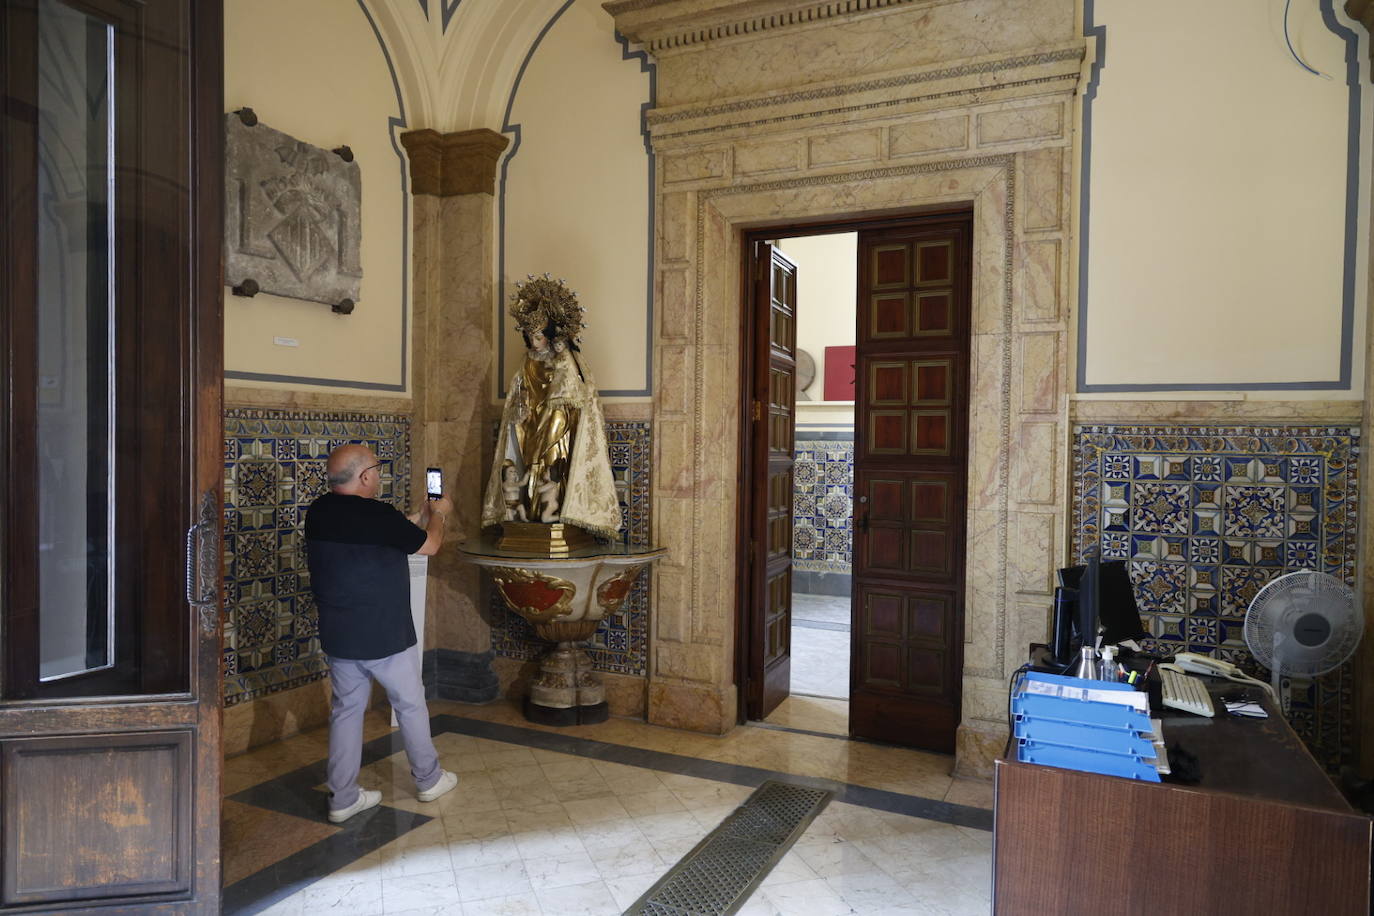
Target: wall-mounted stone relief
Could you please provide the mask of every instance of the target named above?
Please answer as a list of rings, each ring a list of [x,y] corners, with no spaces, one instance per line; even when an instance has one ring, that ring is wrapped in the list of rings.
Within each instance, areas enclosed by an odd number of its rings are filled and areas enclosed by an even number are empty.
[[[360,254],[361,172],[346,146],[330,151],[308,144],[260,122],[249,108],[226,115],[226,172],[225,281],[241,296],[261,292],[330,304],[336,312],[349,313],[359,298],[362,273]]]

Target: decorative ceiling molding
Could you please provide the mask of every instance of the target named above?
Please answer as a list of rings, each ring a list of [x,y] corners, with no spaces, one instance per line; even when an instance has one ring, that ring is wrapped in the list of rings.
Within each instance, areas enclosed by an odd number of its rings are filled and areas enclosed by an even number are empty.
[[[431,0],[427,5],[409,0],[362,0],[371,14],[393,60],[410,126],[446,132],[500,125],[505,102],[527,51],[562,0]]]
[[[1368,32],[1374,34],[1374,0],[1345,0],[1344,9],[1348,16],[1363,25]],[[1374,73],[1374,40],[1369,45],[1371,57],[1371,72]]]
[[[917,6],[936,6],[965,0],[806,0],[615,0],[602,5],[616,20],[617,31],[656,54],[683,49],[711,41],[741,37],[775,29],[804,26],[838,18],[850,18],[878,14],[897,8]]]

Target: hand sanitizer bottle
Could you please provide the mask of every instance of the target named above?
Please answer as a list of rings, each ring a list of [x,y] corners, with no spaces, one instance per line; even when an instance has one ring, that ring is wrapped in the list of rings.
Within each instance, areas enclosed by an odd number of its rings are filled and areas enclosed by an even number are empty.
[[[1117,663],[1115,659],[1115,652],[1116,650],[1114,646],[1104,646],[1101,650],[1101,657],[1099,671],[1099,680],[1115,682],[1118,680],[1117,669]]]

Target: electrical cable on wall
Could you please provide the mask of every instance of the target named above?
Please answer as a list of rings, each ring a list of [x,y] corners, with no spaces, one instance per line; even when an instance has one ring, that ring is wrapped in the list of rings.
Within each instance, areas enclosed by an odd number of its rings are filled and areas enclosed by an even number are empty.
[[[1333,79],[1328,74],[1322,73],[1305,62],[1295,49],[1291,39],[1289,28],[1289,17],[1292,0],[1286,0],[1283,18],[1283,31],[1289,52],[1301,67],[1308,72],[1328,80]]]

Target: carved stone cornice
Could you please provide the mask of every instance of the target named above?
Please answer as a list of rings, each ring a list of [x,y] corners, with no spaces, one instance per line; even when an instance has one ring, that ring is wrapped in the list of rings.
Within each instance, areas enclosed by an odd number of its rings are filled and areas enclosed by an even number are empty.
[[[939,5],[963,0],[810,0],[612,0],[602,5],[614,18],[617,31],[656,54],[688,47],[715,40],[740,37],[774,29],[812,24],[831,19],[877,13],[898,7]]]
[[[1374,0],[1345,0],[1344,7],[1345,12],[1353,19],[1360,22],[1368,32],[1374,33]],[[1374,43],[1370,43],[1370,50],[1371,58],[1374,62]],[[1374,72],[1374,65],[1371,70]]]
[[[509,143],[509,139],[496,131],[482,128],[445,134],[428,129],[406,132],[399,137],[407,151],[410,165],[411,192],[416,195],[428,194],[442,197],[473,193],[494,194],[496,167],[501,154]]]
[[[655,144],[741,130],[764,132],[794,129],[798,122],[888,116],[895,112],[916,112],[967,105],[971,97],[982,103],[1025,96],[1075,91],[1087,48],[1083,41],[1028,52],[975,58],[952,65],[939,64],[836,82],[651,110],[646,121]]]

